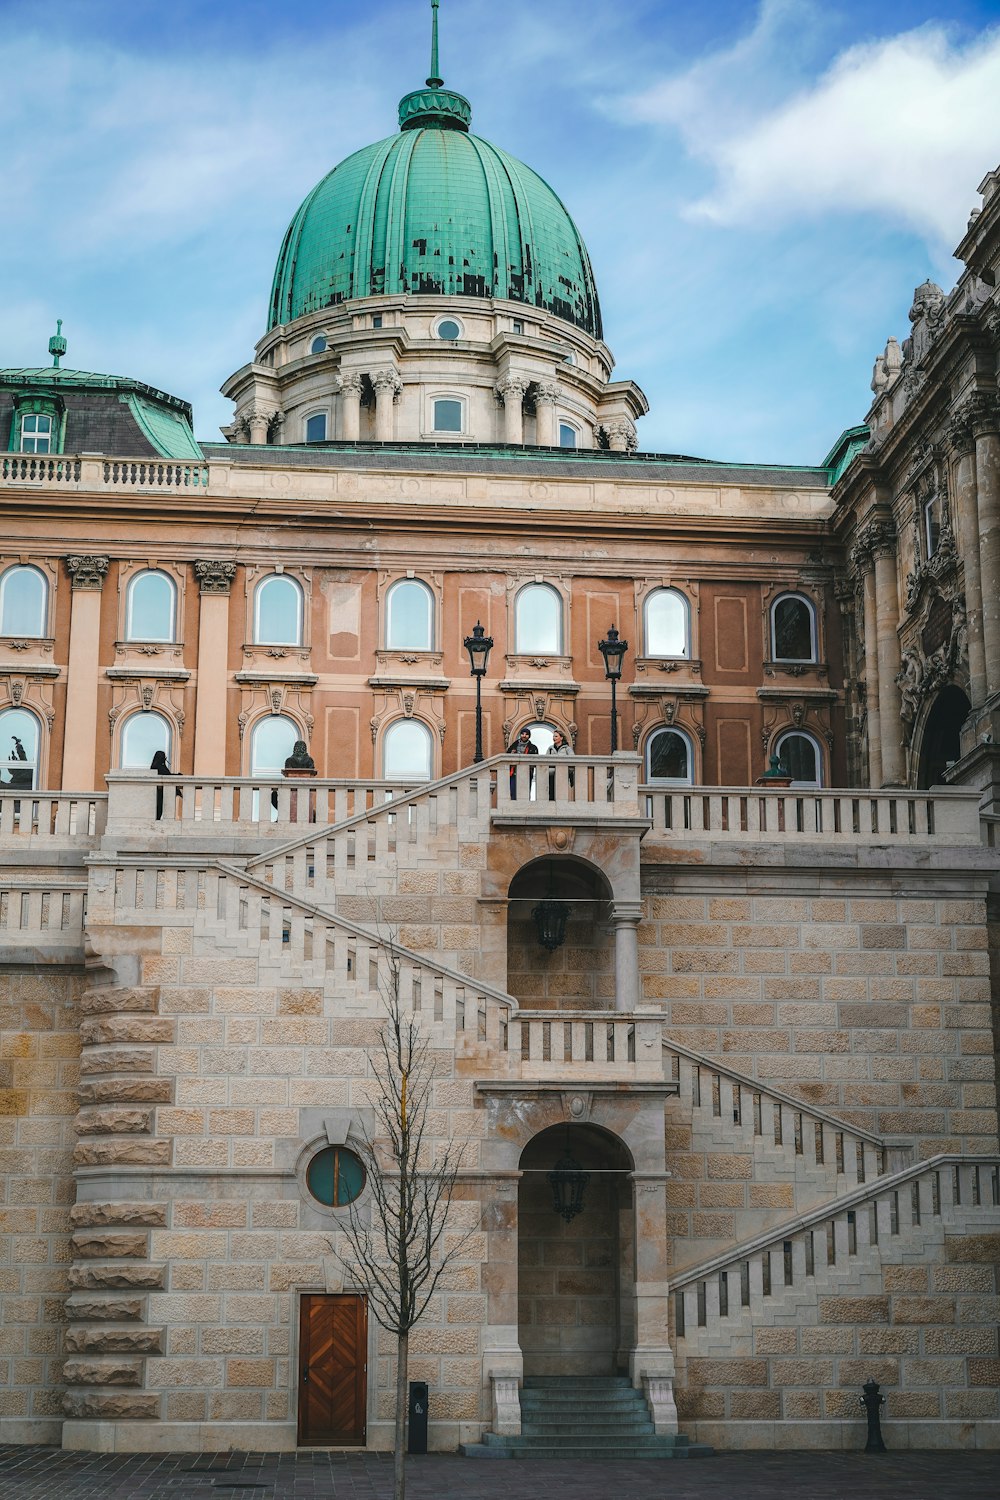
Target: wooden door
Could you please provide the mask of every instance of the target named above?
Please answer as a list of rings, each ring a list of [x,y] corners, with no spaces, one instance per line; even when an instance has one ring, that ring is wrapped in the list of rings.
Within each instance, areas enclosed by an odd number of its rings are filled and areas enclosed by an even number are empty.
[[[367,1360],[367,1303],[362,1295],[302,1294],[300,1308],[298,1442],[303,1445],[361,1445],[366,1440]]]

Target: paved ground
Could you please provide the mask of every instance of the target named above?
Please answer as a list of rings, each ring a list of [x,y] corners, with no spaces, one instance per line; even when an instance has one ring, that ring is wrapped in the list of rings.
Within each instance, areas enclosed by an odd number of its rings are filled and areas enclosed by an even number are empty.
[[[408,1461],[407,1500],[588,1500],[764,1500],[997,1500],[1000,1495],[1000,1453],[900,1453],[868,1458],[862,1454],[733,1454],[679,1462],[584,1463],[485,1461],[446,1456],[413,1457]],[[392,1493],[392,1461],[385,1455],[348,1455],[324,1452],[301,1454],[97,1455],[37,1447],[0,1447],[0,1500],[388,1500]]]

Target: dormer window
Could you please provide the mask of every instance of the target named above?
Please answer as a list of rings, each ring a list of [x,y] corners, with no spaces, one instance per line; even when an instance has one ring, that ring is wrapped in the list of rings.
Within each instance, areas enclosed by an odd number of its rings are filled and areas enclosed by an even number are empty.
[[[52,438],[53,420],[51,416],[46,414],[29,413],[22,416],[20,438],[20,452],[46,454],[52,451]]]

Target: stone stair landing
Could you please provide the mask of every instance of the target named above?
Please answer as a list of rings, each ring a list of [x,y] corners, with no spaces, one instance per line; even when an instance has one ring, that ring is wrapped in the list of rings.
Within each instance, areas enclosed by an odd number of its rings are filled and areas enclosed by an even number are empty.
[[[502,1437],[486,1432],[481,1443],[461,1446],[464,1456],[486,1458],[626,1461],[637,1459],[668,1459],[707,1456],[713,1451],[710,1447],[691,1443],[685,1436],[656,1436],[643,1392],[634,1389],[627,1376],[589,1377],[526,1377],[521,1393],[522,1431],[519,1437]]]

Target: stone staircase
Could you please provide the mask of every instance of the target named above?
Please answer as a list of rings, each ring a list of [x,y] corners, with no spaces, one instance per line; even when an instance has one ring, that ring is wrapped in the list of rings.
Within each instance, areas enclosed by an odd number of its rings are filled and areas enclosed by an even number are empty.
[[[694,1444],[682,1435],[656,1436],[643,1393],[633,1388],[627,1376],[589,1377],[526,1377],[520,1394],[523,1430],[518,1438],[485,1433],[481,1444],[463,1445],[459,1450],[468,1457],[519,1459],[574,1459],[614,1461],[641,1459],[669,1459],[708,1456],[714,1451],[706,1445]]]

